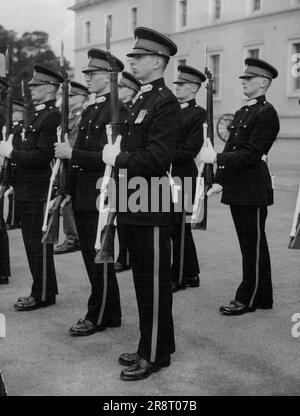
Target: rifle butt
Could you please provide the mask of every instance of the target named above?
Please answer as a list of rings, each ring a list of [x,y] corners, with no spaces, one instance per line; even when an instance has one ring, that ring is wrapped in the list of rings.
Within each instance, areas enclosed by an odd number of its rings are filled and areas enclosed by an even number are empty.
[[[60,196],[58,201],[54,205],[49,215],[48,220],[47,230],[44,233],[41,242],[47,244],[57,244],[59,239],[59,235],[60,213],[60,204],[62,199]]]
[[[100,249],[96,254],[95,259],[95,263],[97,264],[108,263],[114,263],[114,252],[115,226],[114,221],[116,213],[111,213],[111,215],[107,224],[104,228],[101,234],[101,245]]]
[[[300,249],[300,222],[298,222],[296,230],[295,235],[290,237],[290,241],[288,247],[290,249]]]
[[[207,197],[206,194],[202,202],[202,206],[200,207],[199,208],[197,218],[192,222],[191,223],[191,229],[194,230],[207,230]]]

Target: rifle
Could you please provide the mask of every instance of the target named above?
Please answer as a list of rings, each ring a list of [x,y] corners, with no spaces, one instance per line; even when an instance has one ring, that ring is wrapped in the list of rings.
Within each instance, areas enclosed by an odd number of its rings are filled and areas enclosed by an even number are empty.
[[[13,100],[13,89],[11,81],[10,60],[10,51],[8,47],[3,55],[3,53],[0,53],[2,63],[4,59],[5,65],[5,70],[6,80],[8,85],[6,97],[6,123],[2,130],[2,139],[7,140],[12,132],[12,122]],[[9,188],[9,174],[10,164],[9,159],[5,157],[1,168],[0,177],[0,229],[6,226],[5,225],[2,220],[4,213],[4,203],[5,193]]]
[[[66,161],[57,159],[53,168],[48,190],[48,195],[42,230],[44,234],[42,239],[42,243],[51,244],[57,244],[59,237],[60,211],[61,204],[65,196],[66,178],[66,172],[67,168]],[[69,81],[67,72],[65,69],[65,63],[63,49],[63,42],[61,46],[60,68],[64,78],[62,86],[62,108],[61,127],[58,127],[57,132],[57,141],[60,142],[65,140],[66,135],[68,135],[68,124],[69,102]],[[59,172],[59,185],[55,199],[50,210],[50,204],[55,178]]]
[[[21,94],[23,99],[24,105],[24,123],[23,130],[22,139],[23,141],[25,137],[25,133],[29,125],[29,121],[30,103],[28,98],[26,95],[25,91],[24,80],[22,80],[21,83]]]
[[[197,163],[198,172],[196,193],[191,222],[192,229],[198,229],[207,230],[207,191],[212,187],[214,176],[213,165],[209,164],[201,164]],[[213,109],[213,78],[211,73],[208,68],[208,58],[207,45],[205,45],[205,74],[207,78],[207,83],[206,87],[207,91],[207,121],[206,128],[203,124],[204,134],[204,145],[208,136],[210,139],[213,146],[214,144],[214,132]],[[197,193],[197,188],[198,190],[198,196]]]
[[[113,205],[113,198],[109,198],[109,182],[115,179],[116,173],[115,168],[109,165],[106,165],[103,179],[100,191],[99,215],[95,248],[97,252],[95,259],[95,263],[114,263],[114,243],[115,229],[116,211]],[[111,123],[106,127],[108,143],[113,144],[120,132],[119,119],[118,77],[118,69],[114,58],[111,54],[110,47],[111,30],[110,29],[109,21],[107,19],[106,28],[106,44],[107,56],[111,71],[110,78],[110,94],[111,116]],[[105,201],[108,200],[107,206],[105,206]]]
[[[288,248],[293,249],[300,249],[300,185],[299,188],[296,205],[293,222],[292,227],[290,234],[290,240]]]
[[[196,189],[194,202],[192,214],[191,219],[191,229],[206,229],[207,215],[207,198],[206,194],[208,189],[206,184],[205,186],[205,179],[203,175],[205,164],[203,163],[199,163],[196,157],[196,163],[198,171],[196,182]],[[204,145],[207,140],[207,133],[208,127],[207,123],[203,123],[203,133]]]

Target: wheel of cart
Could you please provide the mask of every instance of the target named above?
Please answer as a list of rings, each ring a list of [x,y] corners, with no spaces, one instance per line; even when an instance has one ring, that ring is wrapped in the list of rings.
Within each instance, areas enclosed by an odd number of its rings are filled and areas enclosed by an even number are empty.
[[[224,114],[218,119],[216,129],[218,136],[223,142],[226,142],[229,136],[230,131],[229,130],[231,124],[234,118],[234,115],[229,113],[225,114]]]

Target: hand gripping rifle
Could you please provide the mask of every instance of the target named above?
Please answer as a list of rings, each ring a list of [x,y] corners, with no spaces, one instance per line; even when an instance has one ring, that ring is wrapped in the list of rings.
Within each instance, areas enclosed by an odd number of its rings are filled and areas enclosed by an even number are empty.
[[[48,190],[48,195],[42,230],[44,234],[42,239],[42,243],[55,244],[58,242],[59,236],[60,210],[61,204],[65,196],[66,178],[66,161],[64,160],[57,159],[53,168]],[[61,71],[64,77],[64,80],[62,86],[62,108],[61,127],[57,127],[57,142],[63,142],[68,134],[68,124],[69,102],[69,84],[68,75],[65,69],[65,64],[63,52],[63,43],[61,49],[61,54],[60,63]],[[50,208],[52,192],[53,192],[53,186],[55,179],[59,173],[59,185],[55,199],[51,209]]]
[[[95,259],[95,263],[114,263],[114,242],[115,230],[116,210],[114,204],[114,197],[109,192],[109,184],[113,182],[116,176],[115,169],[111,165],[106,165],[101,187],[100,192],[99,215],[95,248],[97,252]],[[110,51],[110,41],[111,33],[109,23],[107,20],[106,29],[106,43],[107,55],[111,70],[110,79],[110,93],[111,115],[111,123],[106,127],[108,143],[113,144],[120,132],[119,119],[118,77],[118,69],[115,60]]]
[[[10,64],[10,52],[8,47],[4,53],[0,53],[2,62],[5,62],[5,74],[8,85],[6,97],[6,123],[2,130],[2,139],[7,140],[12,132],[12,123],[13,101],[13,89],[11,81]],[[10,179],[9,177],[10,163],[9,159],[5,157],[1,168],[0,177],[0,230],[4,225],[2,219],[3,218],[4,202],[5,194],[9,187],[9,183]]]
[[[209,164],[202,164],[198,163],[196,158],[196,161],[198,170],[197,185],[193,213],[191,220],[191,225],[192,229],[198,229],[207,230],[207,192],[212,186],[214,178],[213,165]],[[207,83],[206,87],[207,91],[207,124],[203,124],[204,138],[204,145],[206,145],[207,136],[210,138],[212,145],[214,145],[214,132],[213,109],[213,78],[211,73],[208,68],[207,51],[207,45],[205,45],[205,74],[207,78]]]

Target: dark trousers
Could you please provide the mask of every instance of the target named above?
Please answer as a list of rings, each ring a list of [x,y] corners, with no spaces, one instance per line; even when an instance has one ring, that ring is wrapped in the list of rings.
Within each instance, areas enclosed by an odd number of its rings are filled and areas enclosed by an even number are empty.
[[[129,266],[130,262],[129,261],[129,257],[128,244],[129,244],[127,235],[126,230],[123,225],[119,225],[118,224],[117,229],[119,244],[119,252],[118,257],[116,261],[120,263],[125,266]]]
[[[75,211],[75,220],[82,254],[84,262],[91,285],[91,294],[88,303],[88,311],[85,318],[97,325],[109,325],[111,323],[117,323],[121,318],[121,311],[119,289],[113,263],[109,264],[94,264],[96,252],[94,247],[96,238],[98,219],[98,211],[86,211],[88,212]]]
[[[5,223],[3,219],[4,218],[0,218],[0,223],[1,221],[0,228],[0,277],[9,277],[10,275],[10,267],[9,246],[9,241]]]
[[[58,293],[56,276],[53,257],[53,244],[42,244],[41,242],[43,234],[42,232],[42,228],[44,213],[44,201],[17,201],[17,207],[20,217],[22,234],[30,270],[33,278],[33,282],[31,294],[37,301],[45,301],[54,296]]]
[[[7,225],[13,228],[18,227],[20,222],[19,214],[16,210],[16,203],[15,199],[14,194],[10,194],[8,197],[9,201],[9,208],[8,215],[6,221]]]
[[[74,243],[77,239],[78,241],[78,236],[75,222],[73,209],[72,207],[72,203],[68,203],[65,207],[62,208],[63,223],[63,227],[67,242],[68,241]]]
[[[175,344],[172,311],[172,290],[171,265],[170,228],[165,226],[158,227],[150,226],[142,226],[126,225],[125,227],[129,240],[129,250],[139,313],[140,339],[138,349],[138,354],[148,361],[155,363],[160,363],[165,361],[175,350]]]
[[[173,247],[172,276],[173,282],[180,284],[185,284],[187,278],[197,276],[200,272],[199,264],[197,257],[196,248],[194,242],[190,223],[186,223],[186,213],[178,213],[178,220],[174,226],[172,231],[171,236]]]
[[[271,307],[273,303],[273,294],[271,276],[271,271],[270,256],[265,231],[265,226],[268,210],[266,206],[261,207],[253,206],[230,206],[232,216],[237,233],[240,245],[243,263],[243,280],[236,293],[235,300],[247,306]]]

